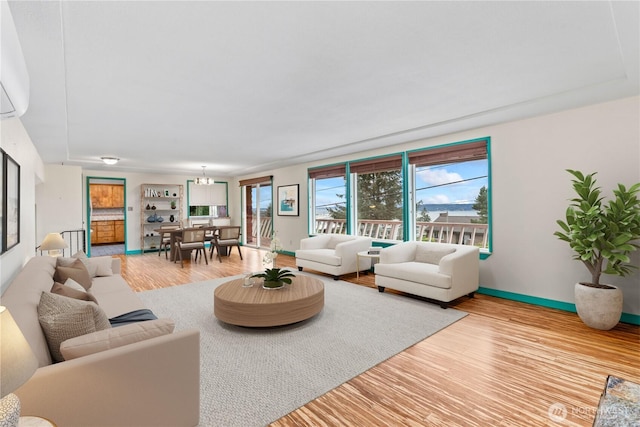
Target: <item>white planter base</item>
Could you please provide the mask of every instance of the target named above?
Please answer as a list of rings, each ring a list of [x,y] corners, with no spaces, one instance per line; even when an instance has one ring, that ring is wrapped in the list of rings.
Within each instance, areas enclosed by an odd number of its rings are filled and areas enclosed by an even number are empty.
[[[620,319],[622,313],[623,301],[623,293],[619,288],[609,285],[609,289],[591,287],[576,283],[574,289],[575,303],[577,312],[581,320],[588,326],[595,329],[604,330],[609,330],[616,326]]]

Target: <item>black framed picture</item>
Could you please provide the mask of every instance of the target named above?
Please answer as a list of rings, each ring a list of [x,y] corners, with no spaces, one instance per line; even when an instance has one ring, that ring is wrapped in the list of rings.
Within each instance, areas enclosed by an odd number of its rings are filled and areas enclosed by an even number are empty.
[[[278,203],[277,214],[280,216],[299,216],[299,187],[298,183],[293,185],[279,186],[277,188],[277,197]]]
[[[1,173],[2,179],[2,205],[1,232],[2,241],[1,244],[1,254],[15,246],[20,242],[20,165],[10,156],[2,150],[2,169]]]

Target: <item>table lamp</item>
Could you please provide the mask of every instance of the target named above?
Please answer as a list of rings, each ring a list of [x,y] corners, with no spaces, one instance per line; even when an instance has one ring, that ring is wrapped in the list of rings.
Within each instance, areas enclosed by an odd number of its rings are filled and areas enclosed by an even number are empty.
[[[20,418],[20,402],[17,396],[12,393],[29,379],[38,367],[38,362],[24,336],[6,307],[0,306],[0,426],[17,426]]]
[[[50,256],[56,257],[61,255],[60,249],[68,248],[68,244],[67,244],[59,233],[48,233],[40,245],[40,250],[47,250]]]

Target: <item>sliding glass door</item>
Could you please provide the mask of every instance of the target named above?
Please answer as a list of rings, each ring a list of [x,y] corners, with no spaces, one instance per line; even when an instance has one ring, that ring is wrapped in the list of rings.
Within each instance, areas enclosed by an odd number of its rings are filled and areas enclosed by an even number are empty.
[[[269,247],[271,242],[272,228],[272,212],[273,210],[271,177],[264,177],[269,180],[259,180],[256,182],[241,182],[243,198],[243,222],[244,226],[243,235],[243,244],[252,247]]]

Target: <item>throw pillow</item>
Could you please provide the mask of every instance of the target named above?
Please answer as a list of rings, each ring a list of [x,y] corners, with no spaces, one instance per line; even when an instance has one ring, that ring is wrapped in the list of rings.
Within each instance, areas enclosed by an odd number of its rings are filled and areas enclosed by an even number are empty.
[[[102,257],[97,257],[87,258],[86,261],[93,267],[95,267],[95,272],[93,277],[100,277],[109,276],[113,275],[112,266],[113,258],[109,256]]]
[[[75,289],[56,282],[51,289],[51,292],[55,294],[84,301],[88,301],[98,303],[96,299],[93,295],[86,292]]]
[[[427,247],[426,246],[418,245],[416,249],[415,261],[417,262],[428,263],[438,265],[441,259],[445,256],[454,252],[455,252],[455,248],[435,248],[431,245]]]
[[[69,339],[97,331],[111,328],[107,317],[103,310],[94,303],[82,301],[46,292],[42,292],[39,304],[37,308],[39,321],[45,335],[52,358],[55,362],[63,361],[64,357],[60,351],[60,344]]]
[[[174,329],[174,322],[170,319],[158,319],[131,324],[111,329],[107,329],[84,335],[64,341],[60,346],[60,350],[66,361],[75,358],[142,341],[159,336],[171,334]]]
[[[92,286],[92,280],[88,271],[82,261],[78,259],[74,263],[67,267],[63,266],[58,266],[54,274],[54,281],[64,284],[69,277],[81,285],[87,290]]]
[[[70,278],[68,278],[64,283],[64,285],[73,289],[84,292],[85,290],[85,288],[81,285],[72,279]]]

